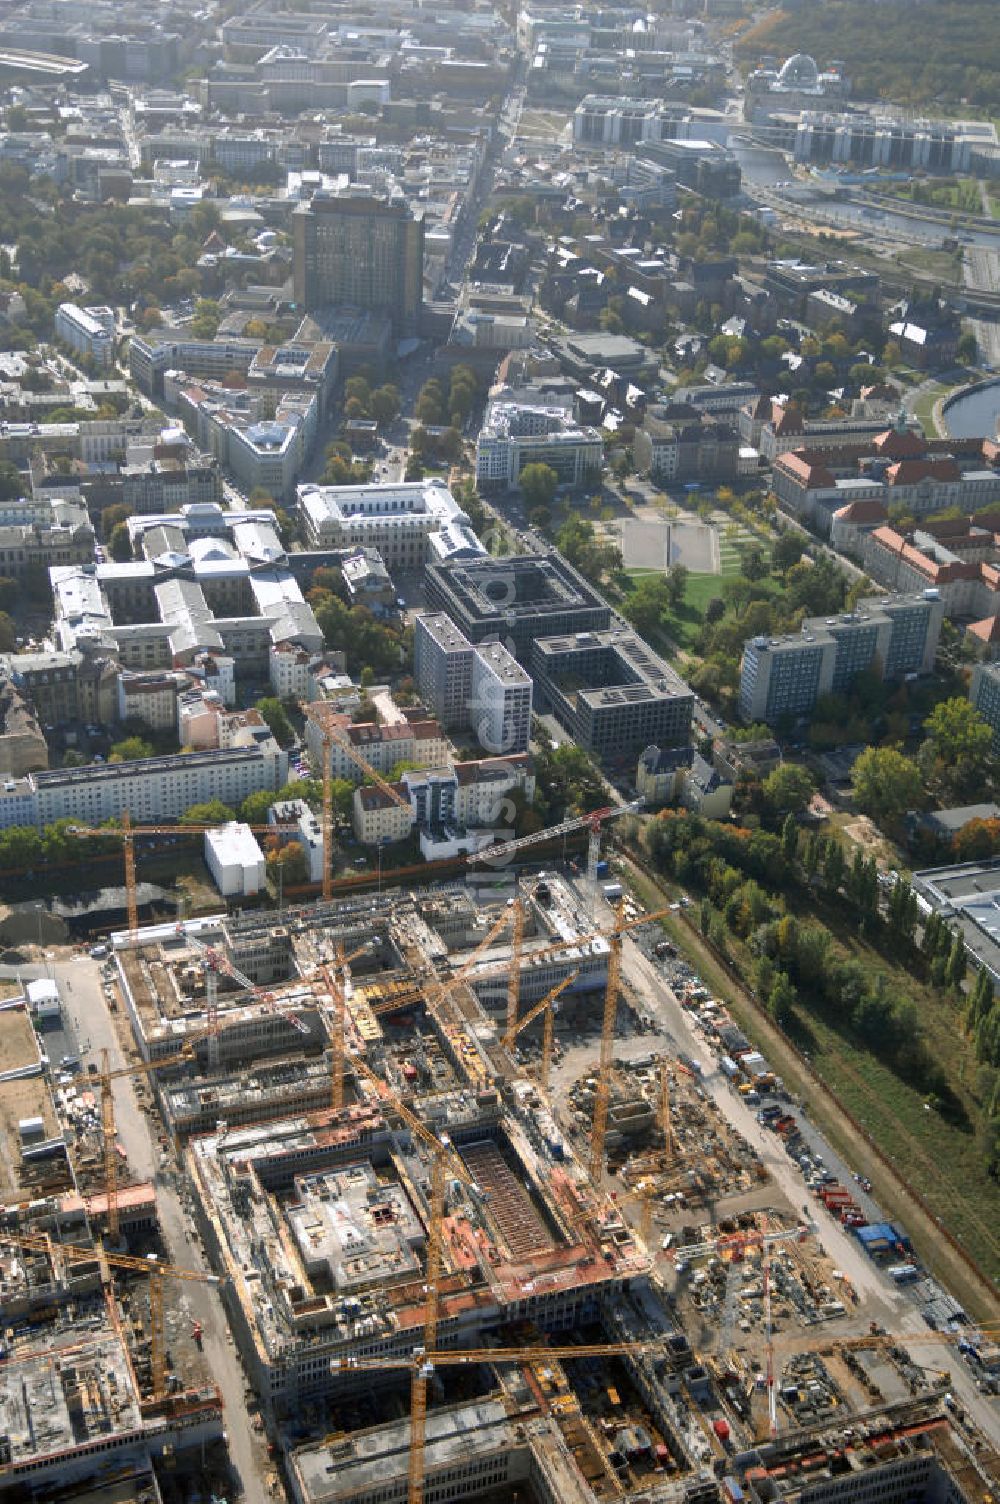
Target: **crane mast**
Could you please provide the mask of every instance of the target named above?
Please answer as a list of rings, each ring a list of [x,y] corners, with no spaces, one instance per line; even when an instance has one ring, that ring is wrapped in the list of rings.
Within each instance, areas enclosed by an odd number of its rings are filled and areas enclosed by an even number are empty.
[[[579,977],[579,971],[573,971],[554,986],[539,1002],[532,1006],[512,1028],[508,1027],[502,1041],[507,1048],[512,1048],[518,1035],[532,1023],[540,1014],[544,1014],[542,1056],[540,1078],[543,1087],[547,1088],[552,1053],[554,1030],[554,1005],[561,993]]]
[[[113,1253],[101,1248],[87,1248],[71,1244],[55,1243],[47,1236],[29,1235],[0,1231],[0,1242],[9,1243],[24,1249],[46,1253],[53,1259],[99,1260],[104,1286],[111,1287],[110,1266],[144,1274],[149,1278],[150,1360],[153,1399],[160,1398],[165,1390],[166,1352],[163,1287],[167,1278],[219,1286],[219,1276],[187,1269],[153,1259]]]
[[[101,1110],[104,1156],[104,1175],[107,1204],[108,1230],[111,1243],[117,1247],[120,1234],[120,1225],[117,1189],[117,1138],[109,1051],[105,1046],[101,1054]]]
[[[506,1021],[506,1031],[508,1035],[516,1030],[520,998],[521,967],[525,921],[525,906],[521,897],[517,896],[514,900],[512,914],[512,944],[510,968],[508,979]]]
[[[600,1047],[598,1081],[595,1095],[591,1142],[590,1177],[595,1186],[600,1186],[603,1174],[604,1150],[611,1083],[610,1079],[614,1034],[620,979],[624,916],[624,908],[620,904],[616,912],[615,924],[609,940],[610,945]]]
[[[123,850],[125,881],[127,901],[127,921],[130,938],[134,938],[138,931],[138,911],[134,838],[129,811],[125,810],[122,814]]]

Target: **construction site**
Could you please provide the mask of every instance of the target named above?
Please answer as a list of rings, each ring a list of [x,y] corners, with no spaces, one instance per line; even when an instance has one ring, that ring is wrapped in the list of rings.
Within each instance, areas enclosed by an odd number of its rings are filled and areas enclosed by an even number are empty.
[[[191,1498],[209,1476],[217,1499],[290,1497],[300,1504],[431,1504],[467,1498],[763,1504],[786,1498],[983,1503],[1000,1480],[991,1436],[954,1327],[930,1332],[874,1267],[867,1287],[852,1229],[827,1217],[831,1201],[794,1201],[766,1093],[782,1090],[747,1048],[739,1086],[718,1070],[689,1020],[692,1000],[644,974],[633,938],[664,916],[601,896],[593,836],[586,873],[525,870],[503,888],[469,881],[120,931],[101,958],[67,967],[45,1022],[25,996],[0,1005],[0,1315],[3,1319],[0,1496],[79,1497],[98,1480],[144,1500]],[[707,1005],[716,1057],[730,1021]]]

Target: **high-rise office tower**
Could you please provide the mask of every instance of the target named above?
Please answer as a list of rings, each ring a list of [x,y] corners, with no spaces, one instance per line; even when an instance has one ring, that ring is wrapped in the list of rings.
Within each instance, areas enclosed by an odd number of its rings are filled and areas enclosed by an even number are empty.
[[[348,305],[388,315],[396,338],[417,335],[422,297],[424,226],[422,216],[414,215],[402,195],[392,198],[376,197],[354,188],[343,194],[318,193],[294,212],[294,284],[296,300],[310,310],[331,305]]]

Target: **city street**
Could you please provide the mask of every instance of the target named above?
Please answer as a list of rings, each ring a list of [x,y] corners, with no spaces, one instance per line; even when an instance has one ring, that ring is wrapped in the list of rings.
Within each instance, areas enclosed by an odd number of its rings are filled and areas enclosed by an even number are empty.
[[[230,1333],[218,1289],[213,1283],[166,1282],[165,1307],[168,1341],[182,1323],[189,1329],[195,1320],[202,1321],[205,1368],[223,1395],[225,1425],[231,1462],[242,1487],[241,1497],[248,1504],[266,1504],[272,1497],[265,1483],[266,1463],[262,1440],[251,1428],[245,1397],[246,1378]],[[144,1113],[135,1093],[136,1078],[124,1077],[113,1082],[117,1135],[135,1178],[155,1180],[162,1239],[169,1261],[181,1268],[211,1272],[176,1189],[160,1168],[160,1153],[155,1134],[156,1116]],[[0,967],[0,978],[28,980],[49,974],[58,982],[70,1028],[75,1032],[83,1065],[100,1064],[101,1050],[107,1047],[112,1070],[129,1064],[102,993],[101,962],[77,955],[65,962],[55,958],[44,964]]]
[[[637,991],[654,1020],[702,1067],[700,1082],[719,1110],[759,1153],[776,1184],[798,1215],[806,1205],[818,1236],[830,1258],[846,1274],[857,1291],[867,1319],[879,1320],[890,1332],[924,1334],[927,1329],[906,1290],[893,1285],[887,1276],[864,1254],[854,1236],[808,1195],[803,1181],[775,1135],[758,1123],[755,1112],[735,1093],[717,1063],[717,1059],[674,994],[632,937],[626,936],[623,947],[623,978]],[[937,1343],[913,1347],[916,1362],[949,1370],[956,1396],[995,1444],[1000,1444],[1000,1414],[996,1405],[978,1392],[969,1370],[949,1344]],[[850,1168],[842,1162],[814,1127],[808,1137],[833,1172],[841,1174],[843,1184],[852,1185]],[[646,1049],[656,1049],[656,1037],[646,1034],[642,1040]],[[870,1210],[879,1213],[873,1202],[868,1202]]]
[[[1000,255],[993,247],[966,247],[963,263],[963,274],[966,285],[972,289],[993,292],[1000,292]],[[979,346],[981,364],[989,368],[997,368],[1000,364],[1000,325],[988,319],[970,321]]]
[[[853,1235],[810,1195],[796,1166],[785,1152],[780,1138],[760,1124],[753,1109],[734,1091],[705,1040],[657,968],[630,935],[623,942],[622,981],[637,994],[643,1011],[654,1020],[653,1032],[615,1039],[615,1058],[628,1059],[663,1050],[691,1058],[701,1067],[700,1084],[719,1112],[759,1154],[792,1216],[809,1222],[832,1262],[853,1283],[866,1322],[876,1320],[892,1333],[925,1335],[928,1330],[905,1287],[897,1287],[863,1251]],[[1000,1444],[1000,1415],[995,1404],[979,1393],[969,1369],[950,1345],[938,1342],[913,1346],[915,1362],[949,1372],[955,1395],[987,1435]],[[564,1044],[564,1053],[552,1072],[557,1100],[566,1101],[571,1084],[594,1069],[600,1051],[597,1030],[584,1042]],[[883,1220],[879,1207],[853,1181],[853,1173],[801,1110],[797,1114],[807,1143],[851,1191],[873,1220]],[[672,1257],[656,1250],[658,1262],[669,1280]]]

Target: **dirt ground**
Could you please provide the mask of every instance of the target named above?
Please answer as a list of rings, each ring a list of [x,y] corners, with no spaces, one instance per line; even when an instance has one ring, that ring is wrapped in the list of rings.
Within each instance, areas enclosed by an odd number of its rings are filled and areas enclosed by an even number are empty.
[[[843,832],[853,843],[861,847],[866,854],[874,857],[881,867],[888,867],[896,858],[891,847],[870,819],[866,816],[859,816],[843,826]]]

